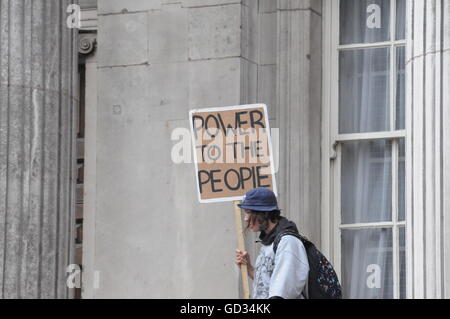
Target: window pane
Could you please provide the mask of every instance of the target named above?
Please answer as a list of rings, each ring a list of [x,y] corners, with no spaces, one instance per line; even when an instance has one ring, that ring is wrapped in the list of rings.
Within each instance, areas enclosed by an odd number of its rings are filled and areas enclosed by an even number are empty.
[[[391,40],[390,39],[390,0],[340,0],[340,44],[371,43]]]
[[[366,229],[362,230],[342,230],[342,277],[344,298],[385,299],[393,298],[393,288],[392,229]]]
[[[391,192],[392,188],[391,177],[392,163],[391,152],[392,146],[390,141],[372,141],[368,142],[355,142],[343,144],[342,149],[342,165],[341,176],[342,180],[341,189],[341,200],[342,222],[344,224],[391,221]]]
[[[398,130],[405,129],[405,62],[406,64],[405,57],[405,47],[398,47],[396,50],[396,55],[397,59],[396,63],[397,71],[397,77],[396,110],[396,127]]]
[[[399,152],[398,175],[398,183],[399,187],[398,192],[398,209],[399,221],[405,221],[405,140],[401,139],[399,143]]]
[[[406,20],[405,22],[406,14],[406,1],[404,0],[397,0],[396,25],[396,38],[397,40],[401,40],[405,39],[405,30]]]
[[[406,299],[406,262],[405,241],[405,229],[404,227],[400,227],[399,232],[399,238],[400,246],[399,244],[400,254],[400,299]]]
[[[390,54],[388,48],[378,48],[376,49],[369,49],[342,51],[340,56],[339,102],[340,107],[339,114],[339,129],[340,133],[355,133],[381,131],[387,131],[390,129],[389,92],[389,62]]]

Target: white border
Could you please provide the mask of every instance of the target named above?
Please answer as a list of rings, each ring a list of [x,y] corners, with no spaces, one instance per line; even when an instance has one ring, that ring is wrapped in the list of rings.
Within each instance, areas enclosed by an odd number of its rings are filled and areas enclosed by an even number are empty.
[[[195,142],[192,117],[194,113],[222,112],[226,111],[237,110],[241,110],[259,108],[263,108],[265,113],[265,122],[267,131],[269,148],[270,156],[270,166],[271,170],[273,187],[273,191],[278,198],[276,183],[273,155],[273,151],[269,119],[267,105],[263,104],[246,104],[248,105],[243,105],[224,107],[219,107],[200,109],[194,109],[189,112],[189,117],[191,133],[192,147],[193,151],[195,172],[195,176],[197,187],[197,194],[199,202],[203,204],[208,203],[214,203],[225,202],[238,201],[243,199],[243,196],[231,197],[223,197],[205,200],[201,199],[199,183],[198,178],[198,165],[197,156],[195,146]]]

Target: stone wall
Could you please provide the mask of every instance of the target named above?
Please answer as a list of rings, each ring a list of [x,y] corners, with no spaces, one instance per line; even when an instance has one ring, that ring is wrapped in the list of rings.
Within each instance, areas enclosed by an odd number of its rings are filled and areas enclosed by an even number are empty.
[[[231,203],[203,205],[197,203],[195,176],[192,164],[175,165],[171,159],[171,133],[175,128],[186,127],[189,109],[213,106],[239,105],[241,100],[241,1],[185,1],[174,3],[167,1],[98,1],[98,103],[97,122],[95,243],[84,243],[95,246],[94,269],[100,273],[100,288],[94,291],[93,297],[156,298],[229,298],[238,297],[238,271],[233,262],[236,243]]]
[[[91,236],[85,234],[84,248],[92,253],[85,268],[100,275],[99,288],[94,290],[88,281],[84,288],[84,296],[100,298],[118,297],[133,298],[235,298],[240,296],[239,269],[233,264],[236,245],[232,203],[200,205],[197,201],[194,168],[192,164],[175,165],[171,159],[171,134],[176,127],[189,128],[188,113],[190,109],[256,103],[268,104],[272,127],[280,127],[284,139],[290,134],[296,138],[285,144],[280,161],[285,166],[277,181],[281,189],[281,204],[289,217],[300,223],[301,229],[320,238],[319,226],[320,185],[320,96],[320,39],[320,5],[311,6],[309,1],[229,0],[137,1],[99,0],[98,5],[98,49],[97,53],[98,99],[96,128],[95,166],[86,167],[86,174],[96,174],[95,199],[86,210],[95,212],[95,216],[87,217],[90,221]],[[251,233],[247,239],[247,247],[254,259],[259,247],[254,244],[255,236]],[[282,62],[283,69],[276,68]]]

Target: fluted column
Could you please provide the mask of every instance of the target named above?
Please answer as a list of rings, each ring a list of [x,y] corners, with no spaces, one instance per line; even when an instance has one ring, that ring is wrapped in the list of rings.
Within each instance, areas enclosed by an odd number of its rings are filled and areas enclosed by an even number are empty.
[[[407,292],[409,298],[450,298],[449,270],[450,266],[450,101],[450,0],[409,0],[407,11],[408,22],[407,27],[406,97],[407,123],[407,222]]]
[[[315,243],[320,244],[320,196],[321,192],[320,179],[321,113],[321,47],[322,1],[314,0],[278,0],[278,13],[277,106],[277,125],[280,129],[280,160],[278,180],[281,205],[288,217],[297,222],[302,233],[310,237]]]
[[[76,122],[76,83],[77,51],[75,45],[76,30],[68,29],[66,7],[74,1],[64,0],[0,0],[0,298],[64,298],[68,296],[66,284],[66,266],[71,263],[74,190],[73,186],[74,172],[74,145]]]

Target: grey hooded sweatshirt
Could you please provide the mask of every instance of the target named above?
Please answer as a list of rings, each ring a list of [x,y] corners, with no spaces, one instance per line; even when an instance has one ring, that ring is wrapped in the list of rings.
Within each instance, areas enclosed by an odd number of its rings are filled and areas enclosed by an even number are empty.
[[[274,229],[269,233],[261,232],[260,237],[262,246],[255,264],[255,272],[253,284],[253,299],[264,299],[276,297],[287,299],[302,299],[307,297],[307,287],[309,267],[306,251],[302,242],[296,237],[289,235],[283,236],[277,248],[276,255],[273,250],[273,243],[278,233],[285,230],[291,230],[298,233],[296,225],[292,222],[281,216],[280,221]]]

